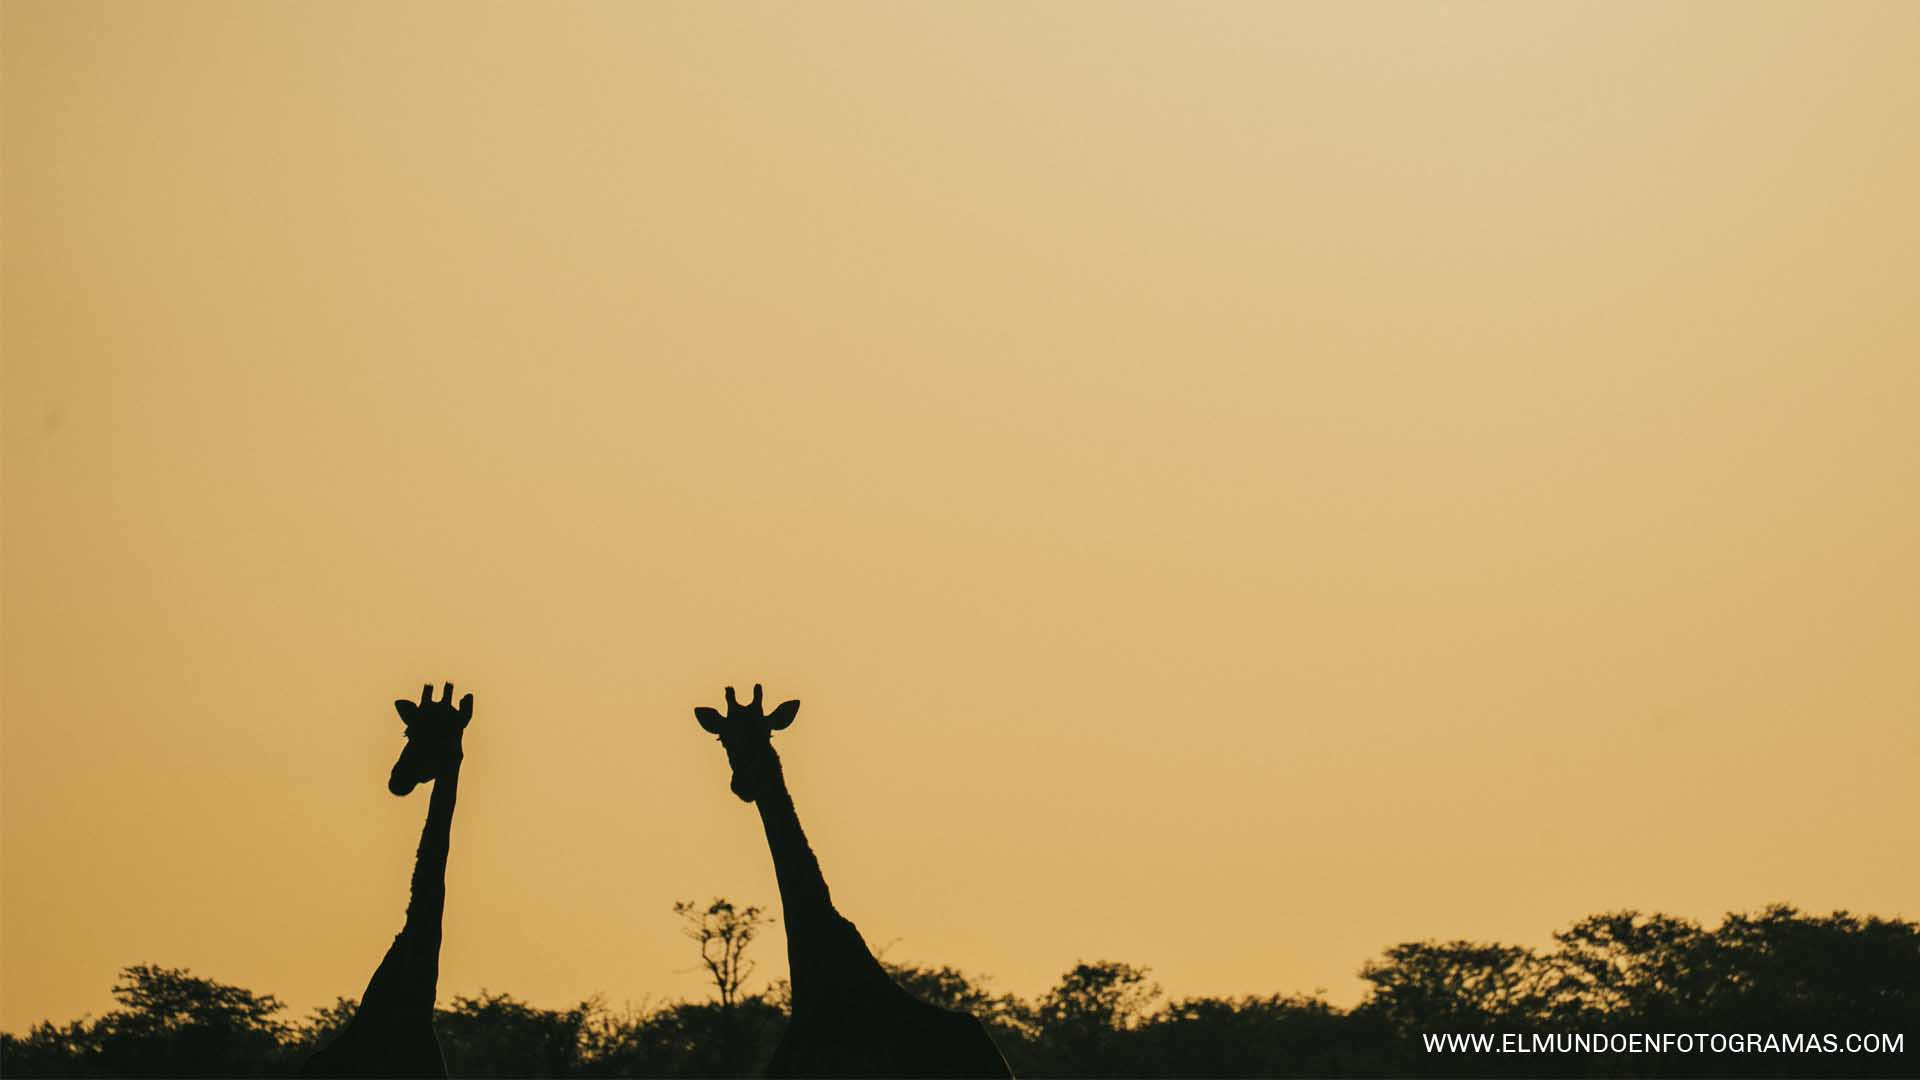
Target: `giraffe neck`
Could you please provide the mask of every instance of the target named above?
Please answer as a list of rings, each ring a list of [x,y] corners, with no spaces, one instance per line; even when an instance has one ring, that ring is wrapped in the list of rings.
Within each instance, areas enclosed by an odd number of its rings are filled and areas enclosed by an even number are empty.
[[[377,1052],[359,1046],[354,1037],[356,1030],[379,1045],[397,1025],[407,1030],[429,1029],[436,995],[447,855],[458,780],[458,760],[434,782],[414,867],[405,924],[371,977],[351,1025],[331,1049],[348,1055]]]
[[[769,747],[770,763],[764,789],[756,800],[774,863],[786,929],[794,1010],[801,1011],[832,985],[893,985],[854,925],[836,911],[821,869],[801,827],[777,755]]]
[[[768,748],[769,764],[764,789],[756,801],[773,860],[785,918],[791,936],[796,926],[806,926],[836,915],[820,866],[800,825],[777,753]]]
[[[404,933],[418,951],[431,951],[436,960],[440,942],[445,892],[445,874],[450,842],[450,829],[456,800],[461,760],[457,756],[446,772],[435,780],[429,801],[427,816],[417,851]]]

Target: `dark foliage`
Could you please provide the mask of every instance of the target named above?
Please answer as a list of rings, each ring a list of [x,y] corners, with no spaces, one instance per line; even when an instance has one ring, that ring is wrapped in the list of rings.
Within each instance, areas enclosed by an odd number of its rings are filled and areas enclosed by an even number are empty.
[[[715,1002],[670,1004],[654,1010],[621,1017],[602,1014],[596,1019],[578,1075],[688,1077],[757,1075],[765,1061],[771,1056],[786,1022],[786,1012],[767,997],[748,996],[737,999],[730,1008]]]
[[[120,1006],[90,1022],[83,1019],[58,1028],[46,1022],[34,1026],[24,1038],[0,1034],[0,1075],[92,1076],[229,1077],[284,1073],[283,1055],[293,1033],[279,1017],[285,1006],[274,998],[192,975],[188,970],[139,965],[125,968],[111,992]]]
[[[1163,1003],[1146,969],[1115,962],[1082,962],[1031,1004],[953,968],[888,965],[896,980],[922,999],[980,1017],[1018,1074],[1053,1076],[1277,1076],[1508,1075],[1611,1076],[1910,1076],[1920,1072],[1920,924],[1839,913],[1818,917],[1777,906],[1754,914],[1731,915],[1714,930],[1672,917],[1621,912],[1590,917],[1561,932],[1547,951],[1463,941],[1396,945],[1360,970],[1371,990],[1359,1006],[1342,1010],[1314,997],[1185,998]],[[766,992],[613,1014],[594,999],[560,1010],[541,1009],[500,993],[456,998],[435,1019],[450,1072],[464,1076],[734,1076],[754,1074],[770,1054],[785,1023],[786,995],[777,983]],[[7,1076],[286,1076],[353,1013],[347,998],[290,1024],[278,1000],[176,970],[143,965],[126,969],[113,992],[119,1007],[95,1019],[37,1024],[24,1035],[0,1035],[0,1072]],[[1904,1054],[1444,1054],[1425,1051],[1422,1035],[1445,1034],[1609,1033],[1904,1034]]]

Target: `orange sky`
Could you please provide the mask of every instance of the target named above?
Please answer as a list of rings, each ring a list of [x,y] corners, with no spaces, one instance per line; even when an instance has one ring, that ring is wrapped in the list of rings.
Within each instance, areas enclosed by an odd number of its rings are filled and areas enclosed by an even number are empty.
[[[0,718],[0,1026],[101,1011],[119,965],[178,964],[307,1006],[359,991],[399,923],[424,801],[383,791],[401,730],[388,701],[444,678],[477,695],[450,870],[442,999],[487,987],[555,1006],[601,991],[615,1004],[703,992],[674,899],[778,900],[757,817],[727,792],[724,756],[690,716],[730,681],[806,702],[777,745],[839,905],[892,959],[955,964],[1032,994],[1080,957],[1146,963],[1172,993],[1314,991],[1353,1001],[1357,966],[1394,941],[1462,937],[1535,943],[1580,915],[1626,905],[1706,918],[1771,902],[1919,917],[1920,663],[1920,4],[999,5],[5,4],[4,12],[4,716]],[[758,948],[766,976],[785,966],[778,932]]]

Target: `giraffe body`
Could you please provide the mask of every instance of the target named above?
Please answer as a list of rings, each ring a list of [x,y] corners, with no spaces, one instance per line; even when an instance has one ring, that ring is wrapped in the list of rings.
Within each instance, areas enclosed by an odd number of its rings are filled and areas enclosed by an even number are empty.
[[[1010,1076],[1008,1067],[981,1022],[971,1015],[941,1008],[911,997],[896,985],[890,988],[849,988],[823,993],[815,1006],[804,1012],[797,1010],[764,1073],[771,1077],[890,1076],[933,1077]]]

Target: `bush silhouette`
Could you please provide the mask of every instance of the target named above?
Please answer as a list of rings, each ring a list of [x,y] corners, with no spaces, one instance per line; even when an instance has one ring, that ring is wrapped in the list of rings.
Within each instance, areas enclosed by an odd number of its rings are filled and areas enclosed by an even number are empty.
[[[1715,929],[1665,915],[1615,911],[1586,918],[1559,932],[1548,950],[1459,941],[1398,944],[1361,968],[1370,992],[1350,1010],[1302,996],[1160,998],[1145,968],[1109,961],[1078,963],[1033,1001],[988,990],[986,979],[951,968],[887,963],[888,975],[918,998],[980,1017],[1017,1073],[1063,1076],[1500,1076],[1912,1076],[1920,1027],[1920,924],[1839,912],[1819,917],[1776,905],[1755,913],[1729,915]],[[676,1002],[615,1014],[594,998],[563,1009],[544,1009],[497,992],[457,998],[435,1014],[451,1074],[466,1076],[740,1076],[765,1062],[787,1020],[787,997],[777,983],[731,1001]],[[0,1034],[0,1074],[15,1076],[274,1076],[294,1073],[306,1052],[344,1025],[355,1005],[343,998],[291,1024],[277,999],[170,967],[126,967],[112,990],[118,1007],[97,1018],[34,1025],[25,1035]],[[1904,1053],[1553,1054],[1426,1053],[1422,1035],[1468,1033],[1881,1033],[1905,1036]]]

